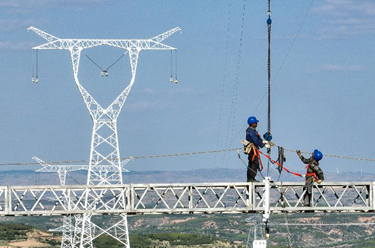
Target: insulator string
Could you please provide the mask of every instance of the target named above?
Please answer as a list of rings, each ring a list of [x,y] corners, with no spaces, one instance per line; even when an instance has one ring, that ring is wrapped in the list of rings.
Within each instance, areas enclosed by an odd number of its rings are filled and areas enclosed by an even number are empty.
[[[179,82],[178,81],[177,74],[177,48],[175,51],[175,83]]]

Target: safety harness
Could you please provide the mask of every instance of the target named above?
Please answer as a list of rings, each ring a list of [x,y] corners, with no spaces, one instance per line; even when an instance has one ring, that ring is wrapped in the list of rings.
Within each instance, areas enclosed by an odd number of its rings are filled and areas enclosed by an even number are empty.
[[[312,180],[317,181],[318,179],[315,172],[309,173],[308,172],[309,171],[305,171],[308,173],[306,173],[305,178],[306,176],[306,182],[307,180],[310,176],[312,176],[315,178]],[[305,169],[308,170],[311,164],[308,164]]]
[[[260,150],[256,148],[256,146],[252,143],[247,140],[241,140],[241,142],[244,146],[244,154],[249,155],[253,150],[253,155],[251,159],[251,161],[255,161],[254,160],[257,156],[259,163],[260,167],[259,169],[260,173],[263,169],[263,166],[262,161],[260,155]]]

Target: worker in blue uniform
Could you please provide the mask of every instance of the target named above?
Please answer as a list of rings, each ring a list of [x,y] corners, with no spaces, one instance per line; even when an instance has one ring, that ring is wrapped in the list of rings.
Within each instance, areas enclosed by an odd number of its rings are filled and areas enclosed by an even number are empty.
[[[255,178],[257,174],[257,171],[260,170],[261,172],[260,163],[260,158],[258,149],[261,148],[265,147],[269,149],[270,147],[270,142],[262,139],[256,129],[258,124],[259,120],[257,120],[255,116],[250,116],[248,119],[248,123],[249,125],[246,131],[246,140],[251,143],[252,148],[248,154],[248,163],[247,178],[247,182],[258,182]]]

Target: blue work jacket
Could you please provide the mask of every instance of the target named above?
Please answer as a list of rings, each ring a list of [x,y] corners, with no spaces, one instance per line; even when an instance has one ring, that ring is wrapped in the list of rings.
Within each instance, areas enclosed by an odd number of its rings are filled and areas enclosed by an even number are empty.
[[[263,148],[264,146],[265,145],[261,142],[263,141],[259,134],[256,130],[255,128],[249,126],[246,131],[246,140],[254,144],[256,148],[260,149],[259,148],[259,147]]]

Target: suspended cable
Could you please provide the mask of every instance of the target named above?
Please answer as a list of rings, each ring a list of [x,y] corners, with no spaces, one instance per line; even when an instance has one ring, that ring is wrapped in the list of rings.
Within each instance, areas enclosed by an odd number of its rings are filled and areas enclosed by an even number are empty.
[[[118,62],[126,55],[128,51],[127,51],[124,53],[108,67],[109,68],[104,69],[100,66],[91,58],[86,54],[85,55],[89,60],[101,70],[101,74],[102,78],[104,76],[108,76],[109,74],[108,75],[108,70],[111,68]]]
[[[274,77],[272,81],[271,80],[271,84],[275,82],[279,74],[279,73],[283,67],[283,66],[291,51],[300,32],[304,24],[310,10],[313,4],[314,0],[312,0],[310,5],[307,11],[306,12],[302,22],[301,23],[297,32],[292,42],[286,55],[283,60]],[[267,95],[267,91],[263,96],[261,100],[259,102],[253,113],[255,113],[260,106],[263,101]]]
[[[219,146],[219,139],[221,131],[221,126],[223,109],[224,97],[225,88],[226,80],[227,64],[228,58],[229,42],[231,22],[231,17],[232,1],[234,0],[230,0],[229,3],[229,10],[227,24],[227,33],[225,49],[224,67],[223,70],[223,77],[221,93],[221,97],[219,117],[218,126],[218,130],[216,138],[216,144],[215,148],[216,150]],[[217,154],[215,154],[214,163],[214,168],[216,168],[217,164]]]
[[[303,26],[311,8],[313,4],[314,0],[312,0],[310,4],[308,9],[305,14],[302,22],[301,23],[292,43],[291,44],[287,53],[283,60],[282,64],[281,64],[276,73],[274,77],[271,81],[271,85],[275,82],[279,74],[279,73],[283,67],[283,66],[291,51],[300,32]],[[265,92],[262,98],[259,102],[256,107],[252,112],[254,115],[264,100],[267,95],[268,92]],[[246,125],[246,124],[242,126],[237,133],[232,139],[229,144],[230,145],[233,141],[242,131]]]
[[[366,163],[362,165],[361,172],[361,177],[362,175],[362,171],[365,166],[365,164],[366,166],[369,161],[366,162]],[[370,157],[371,158],[374,156],[375,152],[373,152]]]
[[[83,185],[79,182],[67,172],[65,173],[70,176],[77,184],[81,185]]]
[[[268,40],[268,60],[267,64],[268,78],[268,98],[267,119],[267,132],[264,137],[266,140],[271,141],[272,138],[271,133],[271,26],[272,22],[271,17],[271,4],[270,0],[268,0],[268,10],[267,14],[268,18],[267,20]],[[269,176],[270,161],[268,161],[267,164],[267,176]],[[271,148],[267,148],[267,152],[270,157],[271,152]]]
[[[233,137],[236,108],[237,103],[238,89],[240,74],[241,65],[242,57],[242,47],[243,41],[244,27],[246,8],[246,0],[244,0],[243,4],[242,13],[241,28],[240,35],[238,52],[237,61],[236,71],[233,90],[232,97],[231,107],[229,117],[228,128],[225,145],[225,149],[229,147],[229,141],[230,137]],[[229,162],[229,156],[227,156],[226,166],[228,166]],[[222,161],[222,165],[224,165],[225,155],[224,153]]]
[[[92,59],[86,54],[84,55],[95,65],[102,71],[105,70],[101,67]]]
[[[271,18],[270,1],[270,0],[268,2],[268,14],[267,12],[268,17],[267,21],[268,37],[268,62],[267,66],[268,74],[268,102],[267,121],[267,133],[270,134],[271,132],[271,26],[272,22]]]
[[[165,154],[157,155],[141,156],[137,156],[125,157],[119,158],[119,160],[134,159],[134,160],[139,159],[149,159],[158,158],[171,157],[186,156],[195,155],[208,154],[225,152],[241,150],[244,148],[228,148],[226,149],[208,150],[204,151],[192,152],[183,153]],[[328,157],[351,160],[364,161],[375,162],[375,159],[369,158],[364,158],[345,156],[326,154],[323,156]],[[45,162],[52,165],[56,164],[60,164],[79,163],[89,162],[91,160],[67,160],[63,161],[59,161]],[[26,162],[24,163],[1,163],[0,166],[21,165],[40,165],[39,163],[35,162]],[[285,151],[294,152],[298,150],[284,148]],[[311,152],[301,151],[301,153],[306,154],[311,154]]]
[[[124,53],[114,62],[106,69],[107,71],[112,67],[118,62],[126,55],[128,51],[127,51]]]

